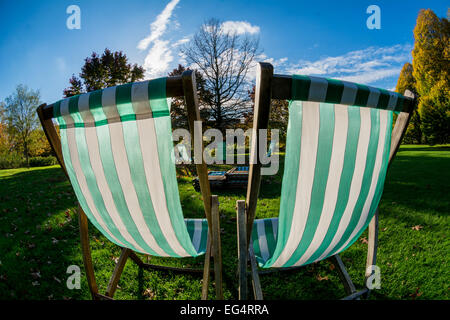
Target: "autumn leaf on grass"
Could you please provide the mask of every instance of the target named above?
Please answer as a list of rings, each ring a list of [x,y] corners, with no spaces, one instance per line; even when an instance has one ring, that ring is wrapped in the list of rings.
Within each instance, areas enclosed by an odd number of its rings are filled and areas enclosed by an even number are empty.
[[[155,293],[149,288],[148,288],[143,292],[143,296],[150,298],[148,299],[153,299],[155,297]]]
[[[119,258],[118,257],[114,257],[114,256],[110,259],[113,260],[117,265]]]
[[[410,229],[418,231],[424,228],[420,225],[415,225],[417,226],[414,226]]]
[[[368,244],[368,241],[366,237],[364,237],[360,239],[361,242],[365,244]]]
[[[319,273],[316,278],[318,281],[324,281],[322,280],[328,281],[329,280],[328,276],[321,277]]]
[[[411,296],[413,300],[416,299],[416,298],[421,296],[422,294],[423,293],[419,292],[420,288],[418,287],[414,293],[410,294],[410,298]]]

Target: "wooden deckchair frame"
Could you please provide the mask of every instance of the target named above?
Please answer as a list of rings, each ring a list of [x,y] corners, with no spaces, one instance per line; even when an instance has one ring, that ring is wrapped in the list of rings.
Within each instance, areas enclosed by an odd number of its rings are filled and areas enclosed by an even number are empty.
[[[278,271],[298,269],[302,267],[278,268],[259,270],[256,261],[251,241],[252,228],[255,217],[257,201],[261,180],[261,165],[257,156],[254,164],[250,164],[249,177],[246,200],[237,201],[237,221],[239,270],[239,298],[244,300],[248,298],[247,277],[248,273],[251,273],[254,297],[258,300],[263,298],[260,282],[259,275]],[[292,96],[292,76],[273,75],[273,66],[269,63],[259,63],[256,82],[254,117],[254,128],[258,134],[260,129],[268,129],[271,99],[289,100]],[[367,286],[367,280],[372,274],[368,267],[376,264],[378,240],[378,207],[368,227],[368,248],[365,273],[366,281],[364,289],[357,291],[341,259],[338,254],[331,257],[336,265],[339,276],[343,283],[347,296],[343,299],[357,299],[363,295],[369,296],[370,290]],[[404,94],[405,98],[403,111],[399,113],[392,134],[388,168],[389,168],[397,152],[408,125],[416,103],[416,98],[411,91],[407,90]],[[254,145],[257,149],[259,145],[259,137],[257,133]],[[247,273],[248,262],[250,262],[251,271]]]
[[[204,269],[180,268],[144,263],[131,249],[123,248],[110,280],[105,294],[99,293],[95,277],[89,242],[88,227],[88,218],[79,205],[78,210],[81,246],[83,258],[89,289],[94,300],[112,299],[117,288],[124,266],[129,258],[141,268],[147,269],[194,273],[203,273],[202,299],[208,299],[208,292],[210,273],[214,273],[216,298],[223,299],[222,280],[222,263],[218,201],[217,196],[211,194],[206,163],[203,160],[201,164],[196,164],[197,172],[199,177],[201,193],[203,198],[205,213],[209,229],[207,240],[207,250],[205,254]],[[201,121],[198,104],[195,75],[193,71],[187,70],[180,76],[168,77],[166,81],[166,97],[177,97],[184,96],[191,136],[194,137],[194,121]],[[37,112],[46,136],[67,178],[68,174],[63,159],[60,139],[53,122],[53,107],[43,104],[38,107]],[[214,269],[210,269],[212,256],[214,261]]]

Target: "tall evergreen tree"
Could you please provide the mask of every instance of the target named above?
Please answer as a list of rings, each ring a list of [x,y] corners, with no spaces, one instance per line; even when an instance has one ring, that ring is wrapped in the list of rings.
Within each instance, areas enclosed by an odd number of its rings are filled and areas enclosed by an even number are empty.
[[[450,142],[450,81],[449,77],[450,73],[450,26],[449,21],[445,18],[439,19],[431,9],[420,10],[414,30],[415,43],[413,51],[413,75],[416,83],[415,85],[419,98],[419,113],[421,120],[421,128],[425,142],[432,144]]]
[[[407,89],[414,93],[417,94],[415,86],[415,80],[413,76],[413,68],[411,63],[405,63],[400,73],[398,81],[396,87],[396,93],[404,94]],[[422,143],[422,137],[420,117],[417,108],[413,112],[413,113],[408,127],[403,141],[407,143]]]

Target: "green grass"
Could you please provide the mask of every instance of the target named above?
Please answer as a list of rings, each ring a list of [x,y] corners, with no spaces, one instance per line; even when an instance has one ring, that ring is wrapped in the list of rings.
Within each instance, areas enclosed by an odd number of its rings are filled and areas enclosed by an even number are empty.
[[[85,277],[79,241],[78,226],[76,215],[76,200],[69,184],[58,166],[40,168],[0,170],[0,299],[89,299],[90,295]],[[389,172],[381,204],[378,260],[377,264],[381,270],[381,289],[374,291],[370,299],[448,299],[449,283],[449,262],[450,162],[450,146],[411,146],[407,145],[401,148]],[[266,299],[332,299],[343,297],[344,291],[333,265],[327,260],[304,267],[295,273],[280,273],[261,277],[263,292]],[[199,299],[201,295],[200,277],[162,272],[141,271],[132,263],[128,261],[115,296],[119,299]],[[245,190],[218,192],[220,204],[224,265],[225,299],[237,298],[236,264],[237,260],[235,206],[236,200],[245,198]],[[92,253],[99,290],[104,293],[120,249],[111,243],[91,226],[90,231]],[[261,192],[257,217],[269,217],[278,215],[282,168],[276,177],[265,178]],[[364,280],[364,271],[367,246],[365,232],[356,243],[341,255],[357,287],[361,288]],[[185,217],[200,217],[202,213],[202,203],[199,194],[194,191],[188,178],[180,178],[180,193]],[[66,288],[67,268],[71,265],[80,265],[83,274],[80,290],[70,290]],[[156,263],[180,266],[201,266],[203,259],[173,259],[151,258]],[[214,291],[212,287],[209,292],[214,296]]]

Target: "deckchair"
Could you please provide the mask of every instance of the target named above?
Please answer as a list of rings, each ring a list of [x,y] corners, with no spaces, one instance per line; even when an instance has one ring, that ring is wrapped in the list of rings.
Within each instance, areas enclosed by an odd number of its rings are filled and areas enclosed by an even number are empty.
[[[267,63],[260,63],[257,72],[253,134],[249,180],[246,199],[237,202],[237,220],[239,267],[239,294],[241,299],[247,299],[247,265],[249,256],[254,294],[255,299],[262,299],[259,274],[295,268],[332,257],[350,300],[369,294],[370,286],[366,280],[364,289],[357,291],[338,254],[355,242],[369,225],[366,279],[372,275],[372,268],[376,263],[378,228],[378,208],[388,167],[395,155],[407,127],[415,102],[413,94],[407,90],[404,96],[393,92],[344,81],[299,75],[289,76],[273,74],[273,66]],[[261,129],[266,129],[268,125],[271,99],[290,100],[284,172],[282,184],[279,217],[270,219],[254,219],[261,180],[261,165],[257,156]],[[392,129],[393,112],[398,113],[394,129]]]
[[[194,121],[200,121],[194,73],[186,70],[181,76],[164,78],[116,86],[68,98],[50,105],[42,104],[37,110],[42,126],[63,170],[70,180],[79,204],[78,212],[82,251],[89,289],[94,299],[112,299],[128,257],[141,268],[149,269],[194,272],[203,273],[202,299],[207,299],[210,274],[213,270],[215,277],[216,298],[222,299],[222,269],[218,204],[217,196],[211,196],[207,176],[207,167],[204,161],[197,166],[206,219],[184,219],[177,186],[168,97],[184,96],[191,134],[194,130]],[[109,240],[123,248],[105,294],[100,293],[97,286],[90,251],[87,219]],[[135,252],[151,256],[170,257],[195,257],[206,253],[203,269],[173,267],[144,263]],[[53,123],[53,117],[58,121],[60,133],[60,138]],[[214,261],[214,269],[210,271],[210,258],[212,254]]]

